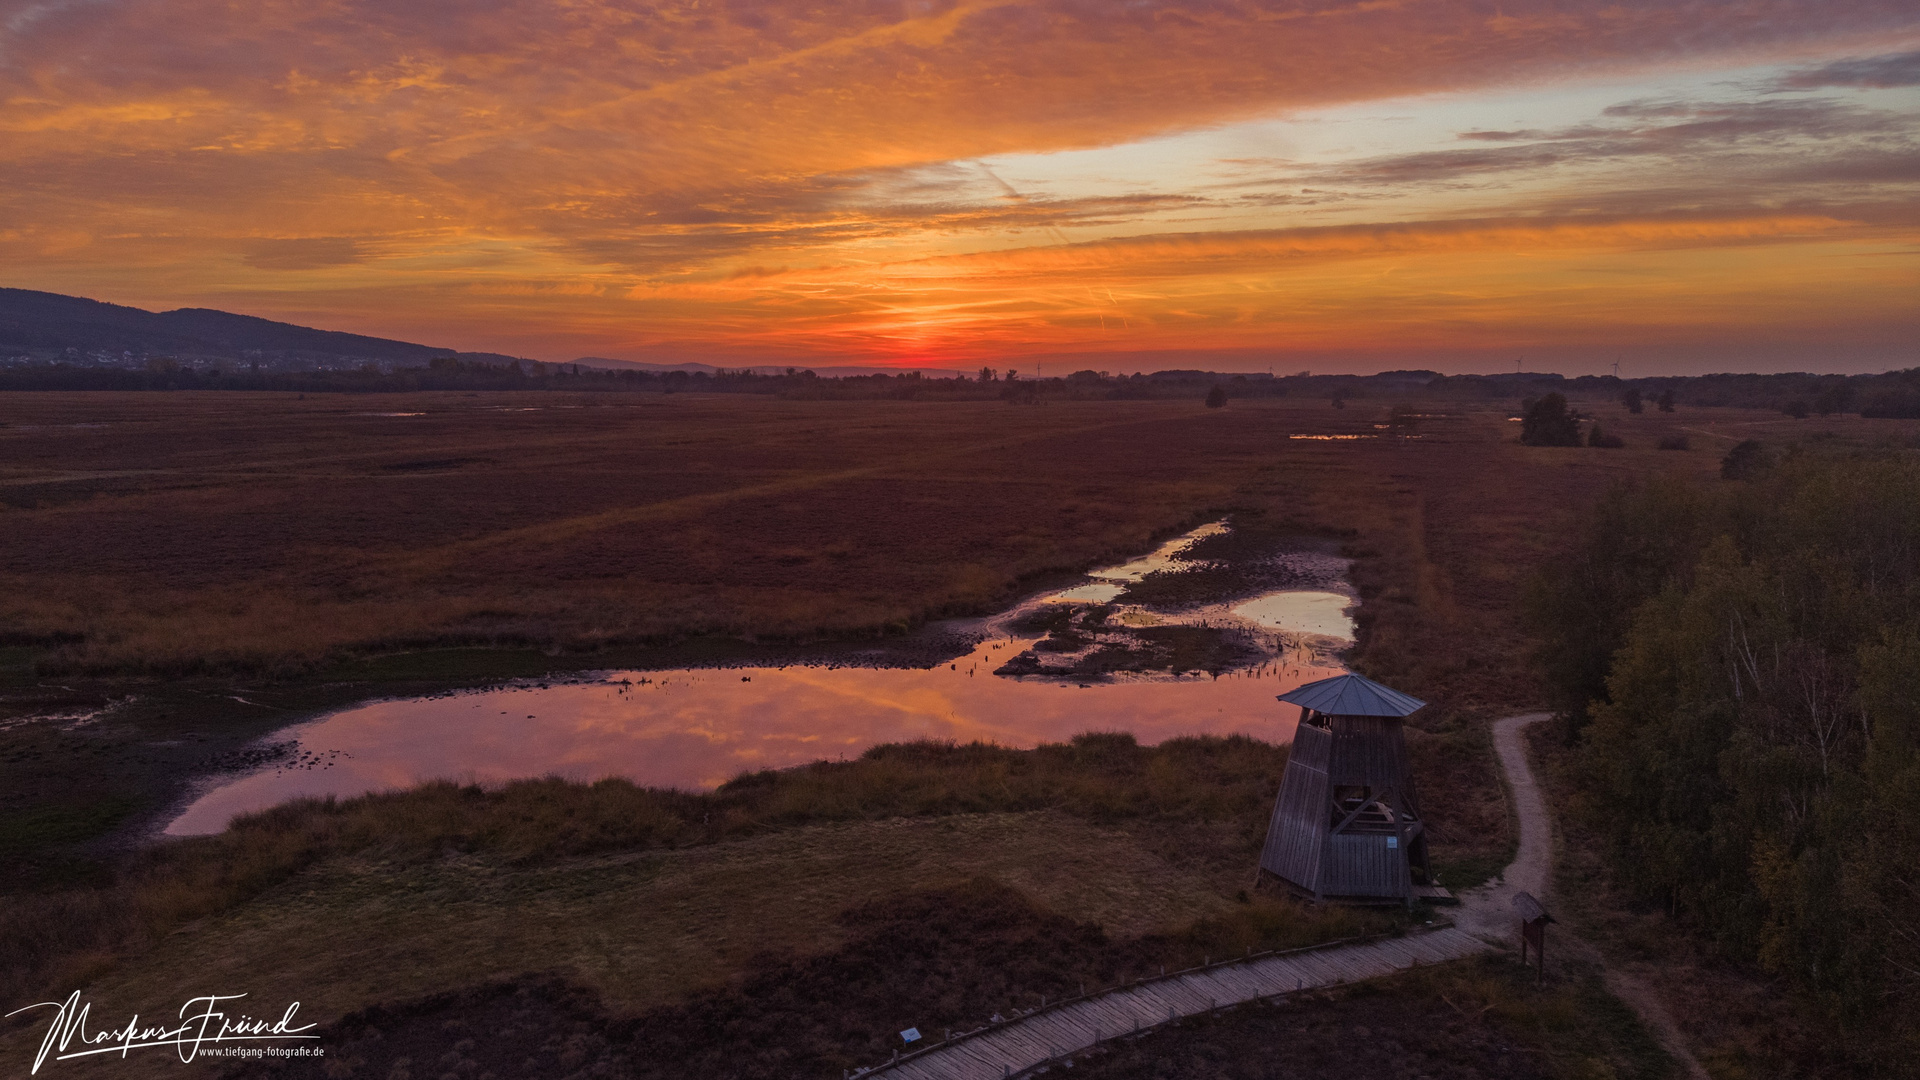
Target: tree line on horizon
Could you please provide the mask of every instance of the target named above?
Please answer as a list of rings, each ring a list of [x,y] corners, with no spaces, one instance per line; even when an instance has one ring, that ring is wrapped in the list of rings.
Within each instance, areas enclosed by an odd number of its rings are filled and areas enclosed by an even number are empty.
[[[1669,412],[1676,406],[1772,408],[1796,417],[1854,412],[1866,417],[1920,418],[1920,367],[1871,375],[1725,374],[1627,379],[1530,373],[1449,376],[1426,370],[1387,371],[1371,375],[1270,375],[1186,369],[1119,375],[1089,369],[1058,377],[1037,378],[983,367],[978,376],[928,377],[918,373],[823,376],[805,368],[769,373],[749,369],[704,371],[610,369],[499,358],[497,362],[444,355],[422,366],[388,367],[368,362],[352,368],[269,370],[256,365],[191,366],[160,357],[137,369],[35,361],[0,366],[0,391],[147,391],[222,390],[333,393],[542,390],[760,394],[795,399],[1001,400],[1027,404],[1047,399],[1116,400],[1194,397],[1217,407],[1239,398],[1323,398],[1337,409],[1354,399],[1420,397],[1466,402],[1521,401],[1524,413],[1567,406],[1568,398],[1619,400],[1637,414],[1648,401]],[[1564,419],[1545,414],[1527,419],[1526,441],[1541,445],[1576,445]]]

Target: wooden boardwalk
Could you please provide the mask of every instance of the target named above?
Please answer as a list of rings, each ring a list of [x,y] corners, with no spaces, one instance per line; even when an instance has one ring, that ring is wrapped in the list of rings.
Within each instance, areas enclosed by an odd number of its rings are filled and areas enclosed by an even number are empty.
[[[1487,942],[1451,926],[1400,937],[1323,945],[1210,965],[1072,999],[944,1041],[854,1075],[870,1078],[884,1073],[892,1080],[993,1080],[1022,1074],[1049,1061],[1087,1049],[1105,1039],[1132,1034],[1183,1017],[1208,1012],[1219,1007],[1304,990],[1369,979],[1418,966],[1459,959],[1489,950]]]

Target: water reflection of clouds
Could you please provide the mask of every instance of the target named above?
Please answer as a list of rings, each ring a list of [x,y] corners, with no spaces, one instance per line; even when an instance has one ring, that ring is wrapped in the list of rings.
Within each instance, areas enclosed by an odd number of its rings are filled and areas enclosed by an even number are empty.
[[[491,783],[550,774],[584,782],[617,775],[651,787],[710,788],[744,772],[856,755],[879,743],[929,739],[1026,747],[1091,731],[1126,731],[1148,744],[1183,735],[1244,733],[1272,741],[1289,741],[1296,718],[1273,698],[1293,686],[1342,670],[1303,651],[1253,669],[1212,677],[1123,678],[1085,685],[1038,678],[1001,678],[991,673],[1038,639],[993,629],[966,656],[928,669],[801,666],[618,673],[601,682],[507,687],[471,694],[370,703],[287,731],[311,752],[342,751],[334,769],[255,773],[208,791],[167,829],[181,835],[218,831],[234,816],[302,796],[349,796],[445,779]],[[1233,609],[1235,614],[1265,628],[1351,637],[1343,594],[1294,592],[1262,596]],[[1095,582],[1039,599],[1012,612],[1098,590],[1103,603],[1150,572],[1187,565],[1177,554],[1197,539],[1227,530],[1216,521],[1168,541],[1144,557],[1090,574]]]
[[[527,776],[557,775],[584,781],[619,775],[647,785],[706,789],[746,771],[856,755],[877,743],[925,738],[1019,746],[1064,740],[1086,730],[1129,731],[1148,744],[1179,735],[1245,733],[1280,742],[1290,738],[1294,717],[1273,698],[1293,685],[1338,671],[1326,666],[1277,664],[1215,678],[1139,679],[1081,686],[1047,680],[998,678],[987,673],[1012,652],[988,640],[955,664],[926,669],[789,667],[674,672],[652,685],[623,688],[615,682],[504,689],[435,699],[374,702],[286,732],[311,750],[350,753],[334,769],[248,775],[207,793],[168,828],[177,835],[219,830],[234,815],[302,796],[347,795],[406,787],[431,778],[461,778],[489,784]]]
[[[1234,606],[1231,613],[1269,628],[1330,637],[1350,641],[1354,638],[1354,624],[1347,612],[1356,602],[1349,597],[1338,593],[1312,591],[1284,591],[1265,595]]]
[[[1164,543],[1147,555],[1114,567],[1091,571],[1089,575],[1101,581],[1131,583],[1140,581],[1149,574],[1170,569],[1182,569],[1191,564],[1190,560],[1180,558],[1180,553],[1199,540],[1227,532],[1228,528],[1224,519],[1203,525]],[[1096,587],[1087,586],[1078,591]]]
[[[1090,584],[1076,587],[1054,594],[1050,599],[1058,602],[1079,603],[1105,603],[1118,597],[1126,590],[1124,585],[1106,582],[1097,582]]]

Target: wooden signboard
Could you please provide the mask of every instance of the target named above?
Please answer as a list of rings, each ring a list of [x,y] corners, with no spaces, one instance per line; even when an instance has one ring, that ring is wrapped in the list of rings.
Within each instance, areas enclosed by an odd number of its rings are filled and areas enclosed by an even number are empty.
[[[1511,904],[1521,921],[1522,963],[1527,961],[1529,947],[1531,947],[1538,969],[1538,981],[1544,981],[1544,946],[1546,925],[1555,921],[1540,902],[1529,893],[1522,891],[1513,896]]]

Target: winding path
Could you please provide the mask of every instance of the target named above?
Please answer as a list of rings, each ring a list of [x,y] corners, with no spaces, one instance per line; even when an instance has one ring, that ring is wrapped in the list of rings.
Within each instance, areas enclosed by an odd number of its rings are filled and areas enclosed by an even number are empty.
[[[1493,725],[1495,749],[1512,793],[1519,834],[1517,856],[1498,879],[1464,894],[1453,926],[1391,938],[1330,944],[1210,965],[1072,999],[937,1043],[855,1075],[870,1077],[883,1073],[906,1080],[983,1080],[1016,1076],[1061,1057],[1085,1050],[1099,1042],[1233,1004],[1278,996],[1286,993],[1370,979],[1421,965],[1460,959],[1490,950],[1515,932],[1509,901],[1517,891],[1546,895],[1552,863],[1552,821],[1526,756],[1522,730],[1549,714],[1533,713],[1500,720]]]
[[[1458,924],[1480,934],[1495,933],[1511,926],[1510,901],[1513,892],[1524,890],[1544,898],[1550,890],[1552,850],[1552,820],[1525,753],[1524,728],[1549,716],[1539,712],[1496,721],[1493,728],[1496,751],[1509,784],[1520,827],[1520,843],[1516,859],[1498,879],[1464,899]],[[1642,980],[1605,964],[1597,950],[1565,929],[1556,936],[1560,947],[1601,968],[1607,990],[1634,1009],[1654,1037],[1693,1080],[1710,1080],[1709,1074],[1690,1050],[1684,1036],[1653,988]]]
[[[1516,856],[1500,875],[1482,887],[1462,892],[1453,926],[1391,938],[1335,943],[1214,964],[1068,1000],[939,1042],[856,1075],[868,1078],[883,1073],[906,1080],[991,1080],[1018,1076],[1103,1041],[1230,1005],[1303,990],[1371,979],[1424,964],[1456,960],[1501,947],[1516,934],[1511,898],[1523,890],[1543,899],[1550,893],[1553,821],[1526,754],[1524,730],[1550,714],[1530,713],[1498,720],[1492,726],[1495,750],[1510,790],[1519,836]],[[1609,991],[1635,1009],[1654,1035],[1693,1080],[1709,1079],[1653,990],[1638,979],[1600,964]],[[1568,932],[1557,935],[1564,949],[1599,964],[1598,952]]]
[[[1524,891],[1544,900],[1549,890],[1552,862],[1552,819],[1525,752],[1524,728],[1549,718],[1548,713],[1530,713],[1499,720],[1492,725],[1494,748],[1508,785],[1518,828],[1519,840],[1514,860],[1488,884],[1460,894],[1461,905],[1454,921],[1459,928],[1483,937],[1511,938],[1516,930],[1510,904],[1514,894]]]

